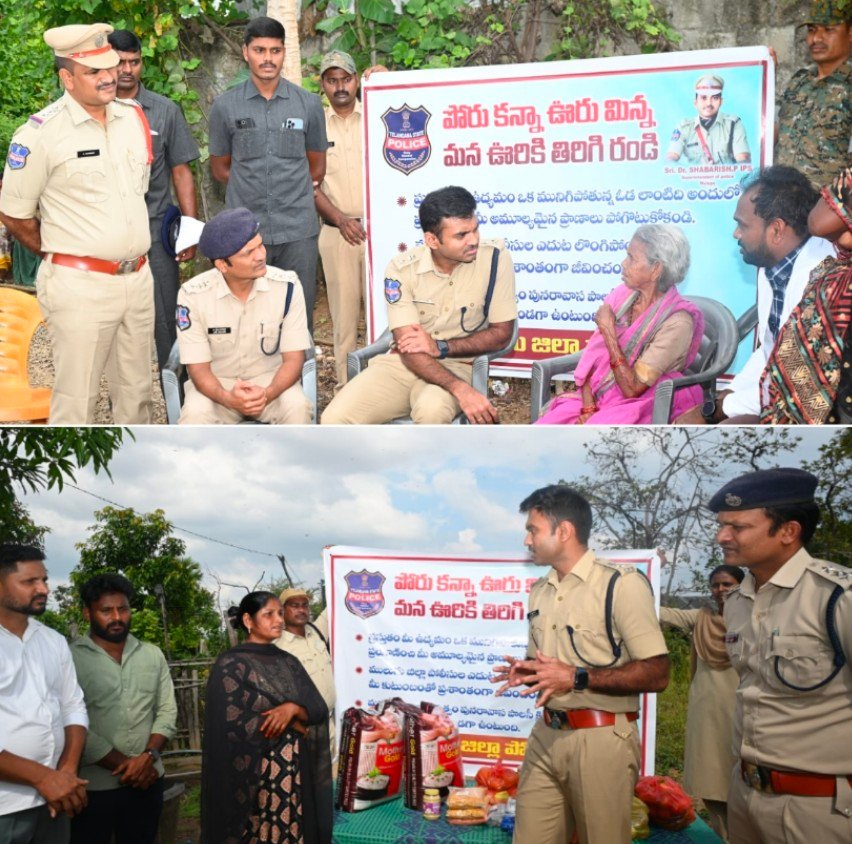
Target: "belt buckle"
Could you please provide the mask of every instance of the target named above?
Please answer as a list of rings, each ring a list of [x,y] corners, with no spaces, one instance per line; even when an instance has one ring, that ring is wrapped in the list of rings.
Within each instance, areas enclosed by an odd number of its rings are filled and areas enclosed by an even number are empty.
[[[768,772],[762,770],[761,766],[750,763],[743,763],[742,771],[744,780],[754,789],[766,793],[772,793],[771,781]]]
[[[549,728],[559,731],[563,729],[563,725],[567,724],[567,718],[564,713],[557,710],[548,710],[549,720]]]
[[[128,259],[118,262],[118,266],[116,274],[122,275],[131,273],[135,271],[138,262],[138,258],[136,259]]]

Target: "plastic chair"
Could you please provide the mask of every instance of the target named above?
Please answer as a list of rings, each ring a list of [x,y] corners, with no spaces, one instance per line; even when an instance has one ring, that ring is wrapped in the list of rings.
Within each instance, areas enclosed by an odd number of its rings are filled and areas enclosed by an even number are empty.
[[[473,359],[471,386],[483,395],[488,397],[488,379],[491,362],[512,352],[516,344],[518,335],[518,319],[514,321],[510,342],[504,347],[496,351],[477,356]],[[361,349],[348,353],[347,358],[347,367],[348,379],[352,380],[364,369],[371,358],[389,352],[392,340],[392,333],[389,329],[385,330],[376,341]],[[405,416],[390,420],[388,424],[414,424],[410,416]],[[460,412],[454,419],[452,424],[468,424],[467,418]]]
[[[656,385],[652,418],[652,424],[668,424],[675,389],[696,384],[701,385],[704,393],[704,407],[711,407],[715,402],[716,379],[727,371],[735,357],[740,337],[737,322],[728,308],[716,300],[697,296],[685,297],[701,309],[705,322],[705,329],[696,358],[681,377],[661,380]],[[531,418],[533,422],[539,418],[549,400],[551,382],[556,375],[574,373],[582,352],[534,362],[531,377]]]
[[[753,305],[737,319],[737,325],[739,342],[743,340],[756,328],[758,322],[757,305]]]
[[[43,319],[35,295],[11,288],[0,288],[0,422],[29,421],[47,422],[52,390],[47,388],[30,387],[27,368],[29,351],[32,339]]]
[[[168,424],[177,424],[179,419],[184,398],[184,390],[183,386],[188,376],[185,367],[180,361],[179,342],[176,340],[170,352],[169,357],[160,374]],[[305,361],[303,365],[301,384],[304,392],[312,405],[312,411],[311,422],[315,424],[317,415],[317,385],[315,353],[313,348],[305,349]],[[252,424],[252,419],[246,421]]]

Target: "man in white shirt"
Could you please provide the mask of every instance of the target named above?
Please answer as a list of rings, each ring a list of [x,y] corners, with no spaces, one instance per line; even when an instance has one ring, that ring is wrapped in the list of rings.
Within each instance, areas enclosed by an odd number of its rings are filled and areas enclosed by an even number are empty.
[[[11,844],[65,844],[69,839],[69,818],[86,806],[86,782],[77,776],[79,760],[84,746],[88,722],[83,694],[78,684],[67,642],[61,635],[32,618],[45,612],[48,592],[44,555],[39,549],[23,545],[0,544],[0,841]]]
[[[275,643],[279,648],[292,654],[298,658],[325,701],[329,711],[329,730],[332,758],[336,756],[334,724],[334,710],[336,696],[328,636],[327,611],[323,611],[313,624],[310,619],[309,595],[303,590],[295,588],[288,588],[279,595],[284,614],[285,629]]]
[[[747,184],[738,201],[734,217],[736,225],[733,234],[745,263],[759,268],[757,283],[757,306],[758,310],[757,347],[727,389],[719,393],[714,415],[705,420],[698,409],[682,415],[676,421],[681,424],[709,422],[717,423],[730,418],[732,423],[751,424],[758,422],[761,409],[760,377],[776,341],[779,331],[801,299],[812,269],[835,251],[830,241],[809,235],[808,216],[820,197],[805,175],[792,167],[777,165],[763,169]]]

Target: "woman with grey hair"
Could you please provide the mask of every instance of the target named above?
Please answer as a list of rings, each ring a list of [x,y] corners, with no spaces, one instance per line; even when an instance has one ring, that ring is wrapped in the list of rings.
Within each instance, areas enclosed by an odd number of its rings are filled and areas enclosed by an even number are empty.
[[[677,292],[676,287],[686,275],[690,258],[689,243],[679,227],[668,224],[641,225],[635,232],[622,265],[622,283],[608,295],[595,316],[597,327],[584,350],[574,374],[577,389],[556,397],[536,424],[646,424],[652,420],[654,386],[661,378],[677,377],[695,358],[703,335],[704,321],[700,310]],[[675,391],[671,418],[701,402],[701,387],[693,386]]]

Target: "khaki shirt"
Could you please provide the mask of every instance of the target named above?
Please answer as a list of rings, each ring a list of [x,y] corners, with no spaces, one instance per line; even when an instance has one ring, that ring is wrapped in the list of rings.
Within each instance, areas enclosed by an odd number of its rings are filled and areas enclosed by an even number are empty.
[[[79,683],[83,690],[89,717],[89,728],[81,761],[80,776],[89,781],[88,790],[107,790],[121,787],[119,781],[107,769],[94,764],[113,749],[131,757],[144,752],[152,732],[172,738],[176,731],[177,709],[169,668],[163,653],[155,645],[141,642],[131,634],[127,639],[120,664],[90,639],[88,634],[72,643],[71,651]],[[165,770],[160,760],[155,762],[156,771],[162,776]]]
[[[311,348],[303,291],[296,274],[268,266],[266,275],[256,280],[247,301],[243,303],[231,292],[222,274],[216,268],[200,274],[182,286],[178,293],[176,318],[181,361],[184,365],[210,362],[213,374],[218,378],[251,380],[263,373],[276,371],[281,365],[283,353]],[[288,287],[293,284],[293,292],[287,317],[283,317]]]
[[[329,146],[326,155],[326,170],[322,188],[323,192],[334,206],[348,216],[363,218],[363,167],[362,128],[362,104],[356,100],[354,110],[350,115],[344,118],[339,115],[329,106],[325,108],[326,128]]]
[[[712,160],[708,162],[708,157],[698,135],[699,117],[684,120],[673,133],[668,153],[680,157],[686,156],[690,164],[735,164],[737,155],[750,153],[744,126],[740,117],[719,113],[710,129],[700,128]]]
[[[284,630],[279,638],[275,641],[275,645],[284,651],[291,653],[298,658],[327,704],[330,714],[335,707],[336,695],[330,654],[325,644],[315,630],[306,624],[304,638]],[[315,623],[324,636],[328,639],[327,615],[324,610]]]
[[[532,659],[537,650],[566,664],[585,668],[614,667],[668,653],[656,614],[652,590],[645,576],[636,570],[615,565],[587,551],[560,582],[554,569],[534,583],[529,600],[529,640],[527,654]],[[639,695],[614,695],[587,690],[549,698],[547,706],[554,709],[597,709],[617,713],[638,711]],[[612,629],[615,640],[622,648],[620,658],[613,663],[613,653],[606,634],[605,599],[610,580],[616,571],[621,575],[616,582],[612,611]],[[574,648],[567,632],[567,625],[574,627]]]
[[[386,270],[384,284],[390,330],[419,323],[432,338],[446,340],[464,337],[491,324],[516,320],[515,277],[512,256],[506,249],[502,240],[482,240],[474,262],[458,264],[448,276],[434,267],[431,250],[425,245],[413,248],[392,260]],[[489,280],[493,250],[500,248],[496,280],[487,321],[483,322],[484,302]],[[462,308],[466,309],[464,313],[462,327]]]
[[[726,643],[732,664],[740,677],[735,710],[733,749],[745,761],[774,768],[838,775],[852,775],[852,667],[848,661],[852,656],[852,571],[812,557],[802,548],[765,584],[757,591],[752,573],[747,573],[739,589],[729,592],[725,602]],[[826,627],[826,605],[836,585],[845,589],[834,610],[835,627],[848,662],[828,684],[812,691],[797,691],[784,685],[777,674],[793,685],[809,688],[827,678],[833,670],[833,653]]]
[[[148,188],[150,170],[148,148],[150,137],[135,107],[121,100],[106,105],[107,122],[105,127],[86,112],[84,108],[67,93],[32,118],[15,132],[4,174],[0,211],[14,218],[31,219],[40,213],[42,247],[44,251],[111,260],[126,260],[146,254],[150,247],[150,235],[145,195]]]

